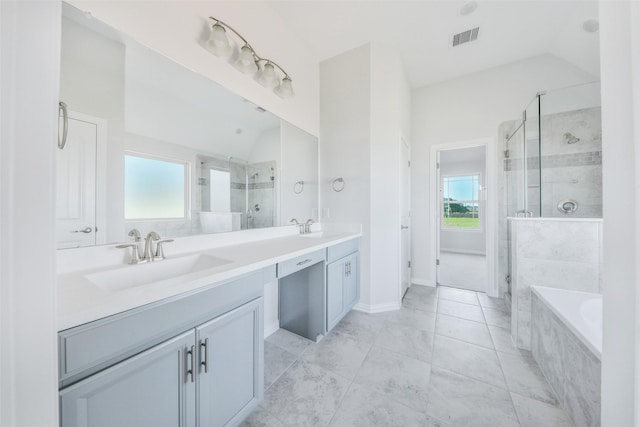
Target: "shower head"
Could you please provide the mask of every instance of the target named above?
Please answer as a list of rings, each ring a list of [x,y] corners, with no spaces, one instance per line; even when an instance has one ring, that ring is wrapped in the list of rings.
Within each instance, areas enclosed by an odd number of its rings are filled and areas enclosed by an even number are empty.
[[[575,137],[575,136],[568,132],[564,134],[564,138],[565,138],[567,144],[574,144],[580,141],[580,138]]]

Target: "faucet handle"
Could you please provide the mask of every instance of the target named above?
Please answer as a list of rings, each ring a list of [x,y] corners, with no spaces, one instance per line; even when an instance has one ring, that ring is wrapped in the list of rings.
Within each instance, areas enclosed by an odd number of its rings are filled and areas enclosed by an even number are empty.
[[[292,224],[298,225],[300,224],[296,218],[292,218],[289,222],[290,223],[294,223]]]
[[[311,232],[310,228],[313,223],[314,223],[313,219],[309,219],[305,222],[304,227],[304,231],[305,233],[309,233]]]
[[[127,243],[129,244],[125,244],[117,245],[116,248],[122,249],[131,247],[132,248],[131,257],[129,264],[139,264],[145,261],[140,257],[139,249],[139,245],[136,243]]]
[[[134,228],[129,231],[128,236],[133,237],[135,242],[137,242],[141,241],[141,235],[138,229]]]
[[[158,259],[160,260],[165,259],[165,255],[163,249],[163,243],[169,243],[174,241],[174,239],[165,239],[163,240],[159,240],[156,245],[156,250],[155,252],[154,259]]]

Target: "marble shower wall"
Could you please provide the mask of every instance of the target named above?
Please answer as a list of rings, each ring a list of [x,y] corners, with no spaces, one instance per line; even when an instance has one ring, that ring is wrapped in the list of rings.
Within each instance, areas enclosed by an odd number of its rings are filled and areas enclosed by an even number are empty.
[[[542,166],[541,185],[537,190],[541,195],[541,217],[602,218],[602,146],[601,109],[597,107],[542,116],[541,129],[541,157],[540,162]],[[565,200],[575,200],[579,205],[578,210],[571,214],[564,214],[557,209],[558,203]],[[570,143],[574,138],[578,138],[577,142]],[[540,209],[539,203],[533,208]]]
[[[535,285],[587,292],[602,293],[602,219],[531,218],[510,218],[512,291],[511,298],[512,319],[511,332],[514,341],[519,348],[531,349],[531,286]]]

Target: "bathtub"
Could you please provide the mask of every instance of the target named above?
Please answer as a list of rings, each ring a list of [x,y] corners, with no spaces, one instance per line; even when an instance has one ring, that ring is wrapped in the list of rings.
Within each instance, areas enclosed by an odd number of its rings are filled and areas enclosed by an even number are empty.
[[[602,345],[602,295],[593,293],[584,292],[537,286],[532,286],[532,292],[546,303],[547,307],[556,315],[599,360],[601,359]]]
[[[531,348],[533,356],[550,384],[559,402],[576,426],[600,427],[601,396],[602,307],[602,298],[600,294],[543,287],[532,286],[531,302],[532,306],[531,321]]]

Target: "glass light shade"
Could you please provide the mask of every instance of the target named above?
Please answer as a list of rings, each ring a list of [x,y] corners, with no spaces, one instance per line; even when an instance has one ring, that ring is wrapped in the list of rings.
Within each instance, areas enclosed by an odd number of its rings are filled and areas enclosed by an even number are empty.
[[[257,72],[258,67],[255,61],[253,50],[248,46],[246,45],[241,48],[237,61],[233,64],[237,69],[245,73],[250,74]]]
[[[216,23],[211,27],[209,39],[209,43],[210,49],[215,55],[224,57],[228,56],[232,53],[233,49],[226,34],[226,31],[224,27],[218,23]]]
[[[274,89],[275,93],[282,98],[291,98],[295,96],[293,88],[291,79],[287,76],[285,76],[279,86]]]
[[[257,81],[263,86],[270,89],[275,88],[278,84],[278,78],[275,72],[274,66],[270,63],[266,63],[263,68],[259,73],[257,77]]]

